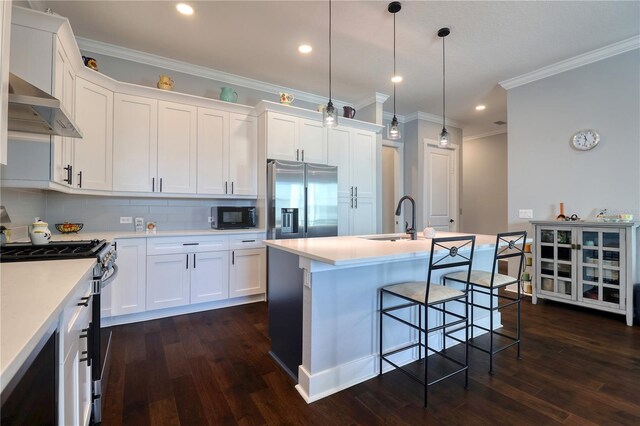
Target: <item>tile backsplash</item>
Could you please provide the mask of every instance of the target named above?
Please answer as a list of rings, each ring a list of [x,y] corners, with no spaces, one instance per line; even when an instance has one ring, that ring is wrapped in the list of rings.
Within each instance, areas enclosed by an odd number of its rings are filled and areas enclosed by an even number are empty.
[[[211,207],[220,205],[239,206],[255,206],[256,200],[202,199],[168,199],[75,195],[41,190],[1,188],[0,197],[0,204],[4,205],[11,220],[11,224],[2,224],[9,228],[16,230],[32,223],[35,217],[39,217],[50,224],[50,229],[56,234],[53,224],[67,222],[83,222],[85,231],[134,231],[134,224],[120,224],[120,217],[143,217],[145,222],[156,222],[157,230],[197,230],[209,228],[208,218],[211,214]]]

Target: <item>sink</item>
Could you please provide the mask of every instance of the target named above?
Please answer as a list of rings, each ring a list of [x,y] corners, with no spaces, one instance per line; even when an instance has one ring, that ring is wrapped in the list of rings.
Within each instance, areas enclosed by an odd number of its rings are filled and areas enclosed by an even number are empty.
[[[359,238],[375,241],[396,241],[400,240],[405,241],[409,241],[411,240],[410,236],[407,235],[397,236],[381,235],[379,236],[375,236],[361,237]],[[419,240],[425,238],[421,237],[418,237]]]

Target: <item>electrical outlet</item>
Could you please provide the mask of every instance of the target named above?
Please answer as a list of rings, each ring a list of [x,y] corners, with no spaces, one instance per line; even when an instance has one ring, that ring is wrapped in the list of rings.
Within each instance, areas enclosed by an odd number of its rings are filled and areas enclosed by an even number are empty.
[[[212,218],[210,215],[208,218],[208,223],[211,223],[212,222]]]
[[[120,217],[120,224],[129,224],[133,223],[132,217]]]
[[[533,217],[533,210],[531,209],[519,209],[519,218],[528,219],[532,219]]]
[[[144,231],[144,218],[140,217],[136,217],[135,220],[135,230],[136,232],[140,232]]]

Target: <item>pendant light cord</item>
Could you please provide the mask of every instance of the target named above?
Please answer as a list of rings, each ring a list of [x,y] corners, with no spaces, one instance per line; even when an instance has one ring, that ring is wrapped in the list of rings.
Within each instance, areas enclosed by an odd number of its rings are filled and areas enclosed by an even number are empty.
[[[331,37],[332,31],[332,4],[331,0],[329,0],[329,102],[331,102],[332,94],[332,83],[331,79],[332,59],[332,35]]]
[[[396,76],[396,13],[394,13],[393,16],[393,67],[394,65],[393,74],[393,78],[397,77]],[[393,102],[394,114],[394,119],[396,115],[396,82],[394,82],[393,87],[394,98]]]
[[[445,127],[445,98],[446,98],[445,91],[445,40],[446,36],[444,36],[443,38],[442,36],[443,44],[443,130]]]

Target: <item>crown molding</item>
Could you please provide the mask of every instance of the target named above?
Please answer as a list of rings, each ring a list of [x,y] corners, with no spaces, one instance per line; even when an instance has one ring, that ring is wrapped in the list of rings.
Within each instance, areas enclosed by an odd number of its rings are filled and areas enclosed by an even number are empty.
[[[420,120],[432,122],[438,124],[442,124],[442,117],[437,115],[432,114],[419,111],[405,116],[405,122],[409,122],[415,120]],[[462,129],[462,125],[458,122],[450,119],[446,119],[445,124],[454,127]]]
[[[482,138],[501,134],[507,133],[507,128],[505,127],[506,128],[499,129],[466,137],[463,137],[463,141],[468,141]]]
[[[82,50],[130,61],[196,76],[265,92],[277,94],[281,92],[292,93],[296,99],[312,103],[323,104],[327,102],[327,97],[306,92],[228,73],[210,68],[181,61],[145,52],[81,37],[76,37],[77,45]],[[351,103],[334,99],[334,106],[348,105]]]
[[[390,112],[384,112],[383,115],[383,119],[386,120],[390,121],[394,118],[393,117],[394,114]],[[399,123],[404,123],[407,121],[405,116],[404,115],[396,114],[396,117]]]
[[[640,35],[622,41],[579,55],[513,78],[499,82],[500,86],[507,90],[539,80],[595,62],[617,55],[636,49],[640,49]]]
[[[390,96],[376,91],[373,95],[365,97],[354,103],[354,106],[357,110],[373,104],[378,103],[383,104]]]

